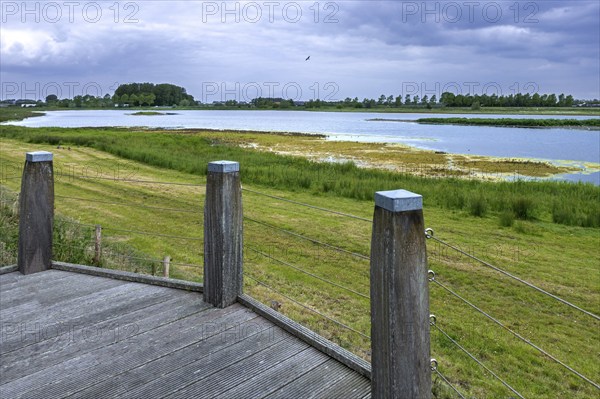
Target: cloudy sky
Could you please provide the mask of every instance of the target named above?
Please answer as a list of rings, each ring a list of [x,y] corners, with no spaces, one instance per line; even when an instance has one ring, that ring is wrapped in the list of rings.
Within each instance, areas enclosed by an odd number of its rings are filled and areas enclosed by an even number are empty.
[[[112,94],[119,83],[134,82],[172,83],[185,87],[197,100],[208,102],[235,99],[248,101],[258,95],[308,100],[314,98],[335,100],[347,97],[378,97],[382,95],[438,95],[444,91],[466,94],[509,94],[517,92],[564,93],[580,98],[600,98],[600,2],[583,0],[553,1],[285,1],[116,1],[26,2],[1,0],[0,57],[1,98],[44,98],[49,94],[58,94],[61,98],[84,94]]]

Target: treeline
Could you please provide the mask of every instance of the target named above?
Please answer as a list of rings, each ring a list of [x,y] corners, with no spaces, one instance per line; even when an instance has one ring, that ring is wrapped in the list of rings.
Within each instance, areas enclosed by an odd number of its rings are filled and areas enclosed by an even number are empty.
[[[475,107],[479,106],[492,107],[571,107],[575,104],[575,100],[572,95],[541,94],[537,93],[531,94],[527,93],[523,94],[519,93],[506,96],[488,95],[461,95],[463,94],[456,95],[449,92],[445,92],[441,95],[440,102],[447,107]]]
[[[398,108],[403,106],[432,108],[437,107],[469,107],[476,109],[483,107],[571,107],[582,102],[574,99],[572,95],[540,94],[519,93],[506,96],[490,95],[466,95],[444,92],[438,100],[437,95],[427,96],[412,95],[406,94],[404,97],[400,95],[396,96],[392,95],[387,96],[383,94],[377,99],[364,98],[361,102],[358,97],[352,98],[348,97],[342,101],[330,102],[319,100],[311,100],[306,103],[306,108],[318,108],[329,105],[338,106],[338,108],[374,108],[389,107]]]
[[[195,105],[194,97],[186,92],[185,88],[171,84],[164,83],[156,85],[152,83],[130,83],[121,85],[116,89],[112,99],[113,103],[122,105],[126,104],[134,106],[152,105],[161,106],[174,106],[172,105],[184,106]]]
[[[251,99],[250,104],[258,108],[279,108],[284,109],[289,108],[295,105],[294,101],[291,99],[286,100],[282,98],[271,98],[260,97]]]

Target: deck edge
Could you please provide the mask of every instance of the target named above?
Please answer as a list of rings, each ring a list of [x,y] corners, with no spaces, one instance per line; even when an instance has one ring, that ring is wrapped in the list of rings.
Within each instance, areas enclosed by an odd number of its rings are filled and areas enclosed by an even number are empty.
[[[79,265],[62,262],[52,261],[52,269],[80,273],[102,277],[110,278],[159,286],[203,293],[203,284],[181,280],[168,278],[143,275],[135,273],[111,269],[105,269],[96,267]]]
[[[311,330],[292,320],[258,301],[247,294],[238,295],[238,303],[239,303],[251,309],[258,314],[268,320],[300,339],[367,378],[371,379],[371,367],[370,363],[347,350],[330,341]]]
[[[18,265],[14,264],[16,265],[12,265],[4,266],[0,267],[0,275],[1,275],[18,271]]]

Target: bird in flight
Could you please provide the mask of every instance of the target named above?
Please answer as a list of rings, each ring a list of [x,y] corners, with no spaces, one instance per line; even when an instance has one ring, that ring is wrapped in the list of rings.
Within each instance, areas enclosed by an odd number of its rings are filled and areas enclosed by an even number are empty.
[[[310,55],[304,60],[307,61],[310,59]]]

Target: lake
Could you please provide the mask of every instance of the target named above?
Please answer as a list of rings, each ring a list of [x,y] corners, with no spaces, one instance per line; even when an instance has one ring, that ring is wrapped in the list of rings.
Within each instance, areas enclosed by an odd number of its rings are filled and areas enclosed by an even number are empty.
[[[194,128],[296,132],[325,134],[331,140],[370,142],[401,143],[421,148],[452,153],[517,158],[527,158],[548,160],[554,163],[563,163],[568,160],[570,164],[580,165],[586,162],[600,163],[600,131],[558,128],[546,129],[444,125],[427,125],[409,122],[367,121],[376,118],[411,120],[427,117],[538,118],[575,119],[599,118],[591,116],[506,115],[440,114],[388,114],[360,112],[260,111],[200,110],[161,110],[175,115],[136,116],[131,114],[136,111],[122,110],[98,110],[52,111],[41,117],[30,118],[17,122],[7,122],[16,125],[34,127],[102,127],[109,126],[175,129]],[[600,171],[589,174],[578,174],[564,175],[557,178],[576,181],[585,181],[600,185]]]

